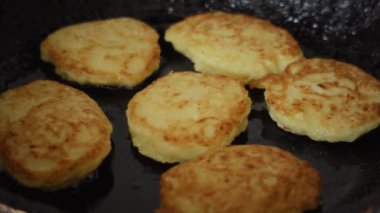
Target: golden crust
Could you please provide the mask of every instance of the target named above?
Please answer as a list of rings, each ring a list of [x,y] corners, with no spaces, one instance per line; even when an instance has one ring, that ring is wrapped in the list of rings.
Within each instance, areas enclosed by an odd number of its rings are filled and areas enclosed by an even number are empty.
[[[287,65],[304,57],[303,53],[296,40],[284,29],[275,26],[268,21],[262,20],[258,18],[241,14],[232,14],[224,12],[209,12],[188,17],[184,20],[170,26],[165,33],[165,40],[171,42],[176,50],[184,54],[194,62],[196,70],[201,72],[219,74],[236,78],[246,83],[259,79],[270,73],[282,73]]]
[[[287,68],[282,76],[276,75],[269,76],[251,84],[251,87],[265,88],[265,98],[270,115],[277,123],[279,127],[296,134],[307,135],[312,139],[317,141],[340,142],[351,142],[355,140],[363,134],[372,130],[378,127],[380,123],[380,82],[357,67],[353,65],[329,59],[306,59],[292,64]]]
[[[7,91],[0,96],[0,128],[5,130],[0,133],[0,156],[2,157],[5,171],[22,184],[29,187],[51,190],[63,188],[76,183],[97,168],[111,150],[110,135],[112,131],[112,125],[96,103],[84,93],[76,89],[51,81],[39,80],[18,88]]]
[[[161,203],[160,208],[157,212],[163,213],[176,212],[184,213],[189,212],[257,212],[301,212],[316,208],[319,200],[321,184],[321,178],[318,172],[308,162],[300,160],[289,153],[276,147],[257,145],[237,145],[210,151],[190,161],[185,162],[171,168],[161,176],[160,187],[160,193]]]
[[[52,62],[56,67],[56,72],[63,78],[83,84],[88,84],[118,86],[132,87],[140,83],[153,73],[159,67],[160,53],[160,48],[158,44],[158,40],[159,36],[153,28],[141,21],[131,18],[117,18],[113,19],[83,23],[69,26],[62,28],[49,35],[41,44],[41,59]]]
[[[248,123],[247,118],[251,105],[251,101],[246,90],[241,82],[227,77],[191,72],[175,72],[159,79],[143,90],[137,93],[130,101],[126,112],[128,120],[129,129],[134,146],[138,148],[140,153],[161,162],[177,162],[191,159],[209,149],[229,145],[236,136],[246,129]]]

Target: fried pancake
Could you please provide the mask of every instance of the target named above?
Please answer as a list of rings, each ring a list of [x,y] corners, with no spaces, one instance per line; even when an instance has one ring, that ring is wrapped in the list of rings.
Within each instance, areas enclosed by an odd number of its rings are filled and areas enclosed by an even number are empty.
[[[244,213],[285,212],[301,212],[317,207],[319,199],[321,184],[321,178],[318,172],[308,162],[300,160],[289,153],[276,147],[257,145],[237,145],[209,151],[192,160],[180,164],[171,168],[161,176],[160,189],[161,206],[158,212],[179,212],[184,213],[189,212],[217,212],[221,213],[238,212]]]
[[[202,72],[229,76],[244,81],[242,82],[248,83],[255,79],[259,79],[270,73],[281,73],[288,64],[303,58],[303,53],[296,40],[285,30],[275,26],[268,21],[262,20],[258,18],[241,14],[232,14],[224,12],[209,12],[207,13],[191,16],[169,27],[165,33],[165,40],[171,42],[176,50],[182,53],[194,62],[195,70]]]
[[[279,126],[285,130],[296,134],[305,135],[316,141],[341,142],[352,142],[362,135],[378,127],[380,123],[380,82],[357,67],[353,65],[329,59],[306,59],[289,65],[282,76],[272,75],[251,84],[251,87],[256,87],[265,88],[265,98],[270,116]]]
[[[159,36],[153,28],[141,21],[131,18],[117,18],[113,19],[83,23],[62,28],[49,35],[41,44],[41,58],[45,61],[49,61],[55,65],[57,74],[66,79],[82,84],[108,85],[115,86],[132,87],[140,83],[153,73],[159,67],[160,53],[160,48],[158,44],[158,40]]]
[[[129,131],[132,139],[133,145],[137,147],[140,153],[157,161],[164,162],[178,162],[191,159],[207,150],[228,145],[232,142],[234,138],[246,129],[248,122],[247,117],[250,111],[251,101],[246,90],[240,81],[227,77],[191,72],[176,72],[168,75],[157,80],[146,88],[138,93],[130,100],[126,113],[128,119]]]
[[[2,129],[0,136],[0,156],[3,161],[4,170],[20,183],[28,187],[50,190],[60,189],[75,184],[95,170],[111,150],[110,136],[112,129],[112,125],[96,103],[84,93],[76,89],[49,80],[40,80],[8,91],[0,95],[0,129]]]

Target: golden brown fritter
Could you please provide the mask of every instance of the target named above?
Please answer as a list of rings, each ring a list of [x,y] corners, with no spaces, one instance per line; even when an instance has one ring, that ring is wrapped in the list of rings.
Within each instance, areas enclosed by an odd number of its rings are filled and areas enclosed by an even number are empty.
[[[5,171],[23,185],[30,187],[51,190],[62,188],[75,184],[95,170],[111,150],[110,135],[112,131],[112,125],[96,103],[84,93],[76,89],[49,80],[39,80],[1,94],[0,99],[0,130],[0,156]]]
[[[161,176],[160,189],[161,204],[158,213],[180,212],[185,213],[198,213],[209,212],[228,213],[233,212],[246,213],[271,213],[300,212],[313,209],[317,207],[319,200],[321,185],[321,178],[318,172],[308,162],[297,159],[296,157],[285,151],[275,147],[259,145],[237,145],[209,151],[194,159],[180,164],[171,168]]]
[[[276,121],[279,127],[296,134],[305,135],[316,141],[341,142],[352,142],[362,135],[378,127],[380,123],[380,82],[357,67],[353,65],[329,59],[307,59],[291,64],[286,70],[283,75],[272,75],[251,84],[251,87],[265,88],[265,98],[271,118]]]
[[[135,95],[128,104],[127,115],[130,134],[132,139],[133,145],[137,147],[140,153],[157,161],[164,162],[178,162],[191,159],[207,150],[223,146],[229,145],[235,137],[246,129],[248,121],[247,117],[251,107],[251,101],[246,90],[241,82],[227,77],[191,72],[176,72],[168,75],[157,80],[146,88]]]
[[[132,87],[140,83],[153,73],[159,67],[160,53],[160,48],[158,44],[158,40],[159,36],[153,28],[141,21],[131,18],[117,18],[105,20],[83,23],[69,26],[59,29],[48,36],[41,44],[41,58],[46,61],[49,61],[55,65],[57,74],[66,79],[82,84],[89,84]]]
[[[251,16],[240,14],[235,14],[224,12],[209,12],[188,17],[181,21],[170,26],[165,33],[165,40],[171,42],[176,50],[182,53],[194,62],[195,70],[202,72],[224,75],[232,77],[241,80],[246,83],[259,79],[270,73],[282,73],[286,66],[292,62],[296,61],[303,58],[303,53],[297,42],[285,29],[275,26],[268,21]]]

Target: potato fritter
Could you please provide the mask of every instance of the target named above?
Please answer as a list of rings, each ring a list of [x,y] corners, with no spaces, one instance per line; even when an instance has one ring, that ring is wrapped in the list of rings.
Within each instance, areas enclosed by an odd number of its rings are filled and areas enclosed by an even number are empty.
[[[113,86],[132,87],[142,82],[156,70],[158,69],[160,58],[160,48],[158,42],[159,35],[153,28],[141,21],[131,18],[117,18],[105,20],[88,22],[69,26],[59,29],[48,36],[41,44],[41,58],[45,61],[49,61],[56,66],[56,73],[66,79],[82,84],[106,85]]]
[[[312,59],[307,59],[291,64],[286,70],[283,75],[272,75],[251,84],[251,87],[258,87],[266,89],[264,94],[270,116],[276,122],[278,126],[285,130],[296,134],[305,135],[316,141],[339,142],[352,142],[362,135],[378,127],[380,123],[380,82],[356,66],[346,63],[330,59],[323,59],[316,58]]]
[[[234,138],[246,129],[248,121],[247,117],[250,111],[251,105],[251,101],[246,90],[240,81],[227,77],[214,75],[191,72],[175,72],[159,79],[135,95],[128,104],[127,115],[130,134],[132,139],[133,145],[137,147],[140,153],[157,161],[164,162],[178,162],[191,159],[207,150],[228,145],[232,142]]]
[[[195,70],[202,72],[224,75],[232,77],[241,80],[246,83],[259,79],[270,73],[282,73],[288,64],[303,58],[303,53],[297,42],[286,30],[276,26],[268,21],[251,16],[240,14],[233,14],[225,12],[209,12],[188,17],[181,21],[170,26],[165,33],[165,40],[171,42],[176,50],[186,56],[194,62]]]
[[[60,189],[77,183],[96,169],[111,150],[110,135],[112,131],[112,125],[97,104],[86,94],[76,89],[49,80],[41,80],[7,91],[0,95],[0,147],[0,157],[5,171],[20,183],[28,187],[50,190]]]
[[[317,170],[312,167],[308,162],[300,160],[288,152],[275,147],[259,145],[237,145],[209,151],[194,159],[172,167],[161,176],[160,187],[161,204],[158,213],[174,212],[189,213],[213,212],[224,213],[236,212],[243,213],[281,213],[290,212],[295,213],[313,209],[317,207],[319,200],[321,185],[321,178]]]

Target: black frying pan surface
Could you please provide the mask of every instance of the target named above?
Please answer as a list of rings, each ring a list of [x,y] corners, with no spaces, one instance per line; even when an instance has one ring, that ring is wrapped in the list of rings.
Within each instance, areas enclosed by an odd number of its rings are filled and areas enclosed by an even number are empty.
[[[78,186],[55,192],[44,192],[23,187],[19,185],[5,174],[0,172],[0,202],[30,212],[152,212],[159,207],[159,179],[161,174],[173,165],[157,163],[139,154],[131,144],[125,113],[128,100],[137,92],[159,77],[173,70],[193,70],[191,62],[173,50],[172,46],[160,39],[162,51],[160,70],[142,84],[133,89],[111,88],[98,88],[80,85],[65,81],[55,75],[53,66],[39,60],[39,44],[45,36],[60,27],[78,22],[124,16],[136,17],[156,27],[162,38],[165,29],[172,23],[188,15],[211,10],[224,10],[252,14],[272,21],[276,24],[289,30],[299,41],[307,57],[328,57],[350,62],[364,69],[380,80],[380,1],[361,1],[349,0],[327,1],[302,0],[284,1],[236,0],[216,1],[212,0],[204,1],[158,1],[86,0],[72,1],[46,0],[22,1],[2,0],[0,4],[0,92],[22,85],[37,79],[48,79],[58,81],[80,89],[97,101],[111,121],[114,127],[112,137],[113,151],[96,172]],[[254,102],[249,118],[249,129],[238,137],[232,144],[264,144],[280,147],[309,162],[319,170],[323,178],[322,194],[319,207],[314,212],[380,212],[380,127],[352,143],[331,144],[314,142],[306,137],[290,134],[278,128],[268,115],[261,90],[251,90],[250,95]]]

